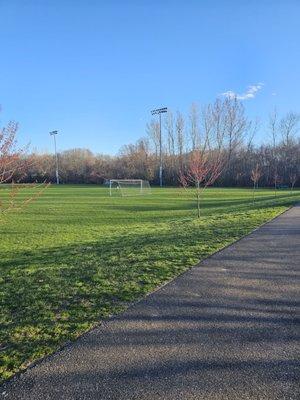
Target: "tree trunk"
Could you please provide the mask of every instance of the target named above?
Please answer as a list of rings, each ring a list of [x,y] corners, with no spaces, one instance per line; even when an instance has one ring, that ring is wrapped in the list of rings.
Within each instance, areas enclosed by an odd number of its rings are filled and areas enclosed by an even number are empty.
[[[197,192],[197,215],[199,219],[200,217],[200,184],[201,183],[197,182],[197,190],[196,188]]]

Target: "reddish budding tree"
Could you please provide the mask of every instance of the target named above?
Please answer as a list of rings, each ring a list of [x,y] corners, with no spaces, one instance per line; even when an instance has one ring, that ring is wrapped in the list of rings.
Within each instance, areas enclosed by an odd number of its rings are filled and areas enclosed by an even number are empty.
[[[31,163],[30,157],[26,156],[26,147],[19,148],[17,142],[17,135],[18,125],[14,122],[10,122],[6,127],[0,128],[0,217],[12,209],[18,208],[19,209],[36,199],[48,185],[44,183],[40,184],[22,185],[18,183],[24,176],[26,170]],[[25,188],[28,189],[33,189],[27,192],[27,195],[20,197],[18,195],[21,189]]]
[[[211,104],[202,109],[200,125],[201,127],[201,133],[196,141],[197,145],[187,156],[187,161],[184,167],[180,169],[179,178],[181,184],[185,189],[189,186],[194,186],[195,190],[198,217],[200,217],[200,210],[201,198],[205,189],[209,186],[213,185],[223,171],[228,160],[226,156],[226,149],[228,146],[228,110],[227,103],[218,100],[213,104]]]
[[[223,152],[218,150],[203,150],[197,149],[192,151],[189,158],[187,167],[185,171],[181,171],[179,178],[181,184],[185,189],[189,186],[194,186],[195,190],[197,207],[197,213],[198,219],[200,216],[200,211],[201,197],[204,190],[209,186],[213,184],[223,171],[225,163],[225,156]]]

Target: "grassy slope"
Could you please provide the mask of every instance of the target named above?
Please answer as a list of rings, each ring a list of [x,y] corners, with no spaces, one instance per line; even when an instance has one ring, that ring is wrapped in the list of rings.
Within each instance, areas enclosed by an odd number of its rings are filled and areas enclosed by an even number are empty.
[[[63,343],[74,338],[94,325],[98,320],[124,309],[129,302],[136,299],[195,264],[199,260],[232,242],[282,211],[289,205],[300,199],[300,192],[295,192],[292,196],[287,192],[281,192],[275,201],[270,191],[264,190],[258,191],[256,205],[252,206],[252,192],[248,190],[232,189],[208,189],[205,195],[202,218],[198,221],[193,214],[194,200],[192,192],[178,189],[155,189],[150,197],[107,198],[107,190],[94,186],[52,186],[36,202],[20,213],[11,214],[8,220],[0,225],[0,304],[1,342],[0,381],[6,379],[36,359],[50,353]]]

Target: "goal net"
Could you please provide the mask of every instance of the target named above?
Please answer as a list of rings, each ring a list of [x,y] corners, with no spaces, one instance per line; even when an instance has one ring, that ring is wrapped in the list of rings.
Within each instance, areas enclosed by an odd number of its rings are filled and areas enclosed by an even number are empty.
[[[118,195],[123,196],[127,196],[144,195],[151,194],[151,188],[149,183],[150,182],[146,180],[134,179],[131,180],[127,179],[123,179],[119,180],[115,179],[111,179],[109,182],[109,190],[110,196]]]

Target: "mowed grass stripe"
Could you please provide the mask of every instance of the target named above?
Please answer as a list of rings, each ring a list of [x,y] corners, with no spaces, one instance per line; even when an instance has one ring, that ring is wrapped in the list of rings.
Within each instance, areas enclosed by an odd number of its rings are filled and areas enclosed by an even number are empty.
[[[0,249],[1,355],[0,372],[2,381],[28,365],[33,361],[52,352],[68,340],[72,340],[93,326],[101,319],[125,309],[129,302],[137,299],[192,266],[205,257],[244,235],[259,225],[275,216],[300,199],[300,192],[279,192],[275,200],[271,190],[257,190],[256,201],[252,205],[252,191],[245,189],[210,189],[205,192],[201,219],[195,218],[195,200],[193,191],[173,188],[162,189],[154,188],[151,196],[119,197],[109,198],[107,188],[81,185],[75,186],[63,185],[59,187],[52,186],[34,203],[20,213],[12,213],[0,225],[1,234]]]

